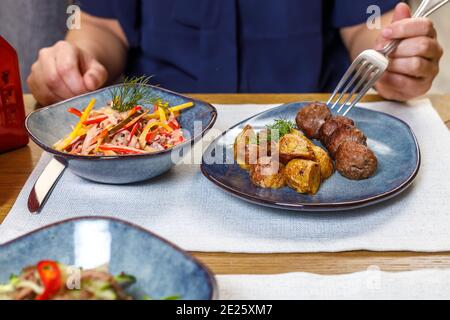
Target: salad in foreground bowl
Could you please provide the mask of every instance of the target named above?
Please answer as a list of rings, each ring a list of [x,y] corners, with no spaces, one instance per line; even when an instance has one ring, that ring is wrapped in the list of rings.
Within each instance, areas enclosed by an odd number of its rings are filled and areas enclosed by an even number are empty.
[[[117,275],[113,275],[108,272],[106,266],[93,269],[86,270],[75,268],[50,260],[43,260],[35,265],[29,266],[23,269],[19,275],[11,275],[8,283],[4,284],[0,284],[0,300],[132,300],[136,298],[126,293],[125,289],[136,282],[136,278],[123,272]],[[176,296],[162,298],[165,300],[174,300],[181,297]],[[147,300],[152,299],[148,296],[144,296],[139,299]]]
[[[126,85],[112,92],[112,99],[109,104],[99,109],[93,109],[96,102],[94,97],[83,111],[73,108],[67,108],[69,112],[80,119],[69,134],[54,144],[53,149],[75,155],[108,156],[152,153],[167,150],[185,141],[183,131],[177,119],[183,110],[194,106],[193,101],[170,107],[168,103],[155,96],[149,95],[146,90],[134,85]],[[153,109],[145,108],[137,104],[143,101],[153,104]]]

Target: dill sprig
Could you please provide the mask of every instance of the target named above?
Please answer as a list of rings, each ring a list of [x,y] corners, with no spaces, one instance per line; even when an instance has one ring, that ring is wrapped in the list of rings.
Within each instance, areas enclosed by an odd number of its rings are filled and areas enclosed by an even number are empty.
[[[112,98],[112,108],[120,112],[124,112],[130,110],[137,105],[146,104],[153,104],[160,100],[157,94],[151,91],[146,85],[148,85],[151,78],[152,77],[144,76],[139,77],[125,78],[123,84],[120,86],[115,87],[110,90]]]
[[[273,123],[266,126],[268,132],[267,137],[267,141],[272,141],[272,131],[277,131],[278,133],[279,134],[273,136],[274,140],[279,139],[286,135],[290,133],[296,128],[296,124],[293,122],[289,120],[279,118],[281,119],[276,119]]]

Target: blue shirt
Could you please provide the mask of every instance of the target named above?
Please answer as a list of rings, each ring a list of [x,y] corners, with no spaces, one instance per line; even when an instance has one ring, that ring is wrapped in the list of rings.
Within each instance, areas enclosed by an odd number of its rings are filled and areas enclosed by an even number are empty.
[[[81,10],[96,16],[118,19],[127,37],[130,47],[126,75],[154,75],[153,81],[166,88],[182,92],[247,92],[251,93],[266,92],[328,92],[333,89],[349,64],[349,57],[339,34],[339,28],[364,23],[368,18],[367,8],[371,5],[378,5],[382,12],[392,9],[399,0],[140,0],[80,0]]]

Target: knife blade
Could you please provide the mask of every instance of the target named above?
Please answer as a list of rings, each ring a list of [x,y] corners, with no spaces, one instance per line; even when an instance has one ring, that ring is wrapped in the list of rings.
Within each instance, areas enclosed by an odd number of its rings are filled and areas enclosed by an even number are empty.
[[[28,202],[28,208],[30,213],[34,214],[39,213],[44,204],[51,192],[56,183],[61,176],[66,167],[65,165],[53,158],[51,160],[44,169],[39,177],[35,183],[29,195]]]

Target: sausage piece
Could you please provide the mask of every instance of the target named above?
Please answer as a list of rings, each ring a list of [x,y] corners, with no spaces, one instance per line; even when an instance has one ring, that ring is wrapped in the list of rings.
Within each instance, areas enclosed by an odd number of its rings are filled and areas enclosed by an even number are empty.
[[[343,126],[354,126],[354,121],[351,119],[346,117],[340,116],[333,116],[333,117],[325,122],[322,126],[319,131],[319,136],[320,140],[324,146],[328,145],[330,142],[332,134],[339,128]]]
[[[336,169],[345,177],[352,180],[361,180],[369,178],[376,172],[378,164],[377,159],[373,152],[366,146],[354,141],[345,141],[340,145],[336,155]]]
[[[335,158],[336,153],[339,147],[343,142],[348,141],[354,141],[360,144],[365,145],[367,139],[363,132],[354,126],[344,125],[337,129],[332,135],[330,141],[326,146],[332,157]]]
[[[319,131],[323,124],[332,117],[332,115],[329,109],[325,104],[317,102],[313,102],[302,108],[298,113],[296,117],[296,122],[297,126],[301,129],[308,138],[319,139]]]

